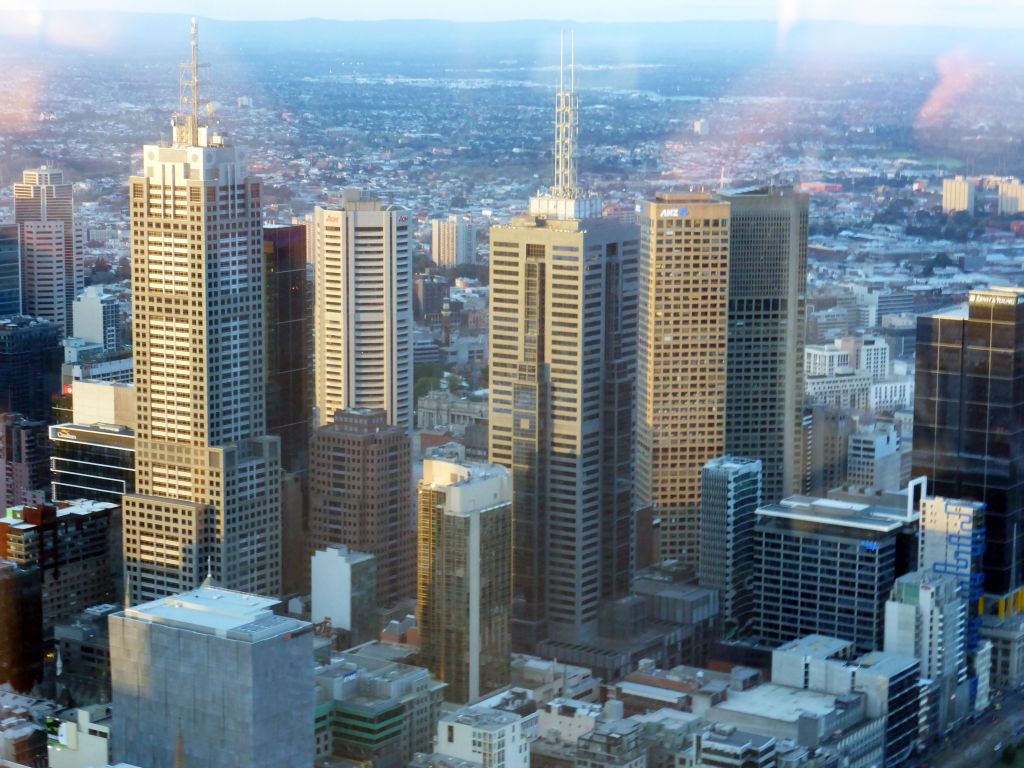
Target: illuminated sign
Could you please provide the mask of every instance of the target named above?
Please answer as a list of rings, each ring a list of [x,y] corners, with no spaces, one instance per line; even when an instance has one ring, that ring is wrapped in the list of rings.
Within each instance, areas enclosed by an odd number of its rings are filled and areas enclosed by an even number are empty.
[[[879,551],[879,545],[877,542],[869,541],[861,541],[860,544],[861,548],[865,550],[875,552]]]
[[[70,440],[78,440],[77,436],[73,433],[69,432],[65,430],[58,430],[56,434],[57,438],[61,439]]]

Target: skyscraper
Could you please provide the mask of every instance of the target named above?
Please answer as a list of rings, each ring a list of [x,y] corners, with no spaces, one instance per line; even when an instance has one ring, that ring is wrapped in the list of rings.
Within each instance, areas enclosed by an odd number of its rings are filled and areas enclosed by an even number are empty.
[[[639,505],[651,507],[661,518],[660,555],[697,568],[701,470],[707,462],[725,453],[728,295],[730,236],[730,204],[703,193],[658,196],[641,204],[641,245],[637,360],[636,489]]]
[[[513,493],[513,645],[518,649],[532,649],[543,638],[570,641],[596,637],[599,601],[622,596],[628,589],[633,564],[635,536],[631,492],[632,383],[635,361],[637,231],[634,225],[601,216],[601,200],[582,191],[576,179],[575,143],[578,130],[578,99],[571,79],[567,88],[564,79],[556,95],[555,182],[548,193],[530,198],[528,215],[491,229],[490,282],[491,286],[489,444],[490,461],[511,469]]]
[[[22,567],[5,559],[0,559],[0,684],[9,683],[16,691],[27,692],[43,680],[43,662],[44,654],[43,635],[41,570],[36,566]]]
[[[0,412],[19,413],[30,419],[48,421],[52,414],[53,398],[60,394],[61,368],[63,353],[60,343],[61,328],[52,323],[22,316],[0,319]]]
[[[512,548],[511,478],[507,469],[493,465],[465,465],[430,459],[424,461],[424,476],[419,486],[417,622],[421,639],[421,662],[447,684],[446,699],[464,704],[509,684],[511,646]]]
[[[121,332],[121,314],[117,297],[104,291],[102,286],[89,286],[73,301],[73,316],[74,336],[86,341],[102,345],[105,352],[117,352],[122,345]]]
[[[995,288],[971,291],[967,306],[918,318],[913,449],[913,476],[926,475],[934,495],[985,503],[984,589],[988,594],[1005,595],[1024,587],[1024,464],[1024,388],[1016,383],[1024,366],[1024,288]]]
[[[73,184],[64,181],[62,171],[48,167],[23,171],[22,182],[13,184],[15,222],[20,226],[22,241],[23,312],[33,316],[42,317],[59,325],[65,335],[72,335],[72,307],[75,297],[84,287],[84,267],[81,231],[75,225],[73,203]]]
[[[143,150],[144,175],[131,177],[133,332],[137,399],[136,493],[124,496],[124,559],[131,600],[136,603],[193,589],[208,571],[225,587],[263,594],[278,594],[280,582],[280,466],[278,438],[266,435],[265,413],[262,213],[259,181],[247,174],[244,152],[232,146],[211,126],[201,124],[196,28],[193,21],[191,62],[183,67],[183,99],[192,110],[175,116],[171,146],[146,145]]]
[[[379,605],[392,605],[415,594],[415,529],[413,520],[411,450],[409,435],[400,427],[388,425],[387,413],[382,410],[352,408],[335,412],[332,423],[315,429],[310,445],[310,544],[313,551],[343,543],[355,551],[372,554],[378,559],[377,597]]]
[[[799,491],[801,466],[798,457],[803,400],[803,372],[807,267],[808,196],[777,187],[739,191],[722,195],[730,204],[726,429],[726,451],[731,455],[760,459],[763,465],[764,500],[770,504]]]
[[[432,220],[432,259],[438,267],[453,267],[472,263],[475,255],[475,234],[472,222],[468,216],[464,217],[452,214],[447,220],[441,219]]]
[[[306,266],[306,225],[299,224],[286,226],[264,226],[263,239],[265,263],[266,378],[267,432],[281,438],[281,463],[284,471],[297,471],[307,467],[310,423],[312,415],[312,300]]]
[[[411,330],[412,324],[412,265],[409,242],[410,215],[402,209],[365,196],[358,189],[344,189],[339,210],[316,207],[311,235],[315,251],[315,403],[319,424],[329,424],[337,410],[348,408],[381,408],[387,411],[389,423],[411,429],[413,383]]]
[[[719,590],[721,598],[721,613],[725,620],[741,631],[753,617],[754,531],[757,509],[762,506],[762,462],[755,460],[727,456],[712,460],[702,469],[701,486],[699,581],[701,586]]]
[[[2,225],[0,229],[0,318],[8,317],[21,314],[22,308],[21,261],[19,228],[15,225]]]

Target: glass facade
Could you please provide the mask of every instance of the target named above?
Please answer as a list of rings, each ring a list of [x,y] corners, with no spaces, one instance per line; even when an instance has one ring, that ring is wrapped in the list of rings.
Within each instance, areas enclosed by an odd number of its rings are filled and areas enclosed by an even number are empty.
[[[310,421],[312,412],[311,346],[312,305],[306,267],[306,229],[304,225],[264,227],[266,348],[266,398],[267,432],[280,438],[282,468],[286,471],[297,471],[307,466]]]
[[[1024,289],[1008,290],[972,291],[966,312],[939,314],[918,318],[913,475],[927,475],[932,494],[986,503],[985,525],[984,586],[986,593],[1004,594],[1024,585]]]
[[[0,317],[6,317],[21,314],[21,279],[20,252],[18,230],[17,226],[0,226]]]

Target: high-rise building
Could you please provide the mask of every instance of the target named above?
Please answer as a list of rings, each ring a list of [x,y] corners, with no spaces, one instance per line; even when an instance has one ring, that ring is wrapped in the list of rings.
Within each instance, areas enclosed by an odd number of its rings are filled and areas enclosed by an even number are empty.
[[[1004,595],[1024,587],[1024,519],[1024,389],[1015,383],[1024,359],[1024,288],[995,288],[971,291],[966,307],[918,317],[913,448],[913,476],[927,476],[933,495],[985,503],[984,589],[987,593]]]
[[[209,572],[225,587],[261,594],[278,594],[281,580],[281,507],[279,439],[266,434],[262,206],[259,181],[248,175],[244,153],[200,119],[197,34],[193,22],[191,63],[184,67],[182,82],[192,111],[174,116],[172,145],[143,147],[143,175],[131,177],[129,194],[132,235],[133,346],[138,413],[136,439],[136,492],[124,497],[124,562],[133,604],[190,590]]]
[[[0,318],[22,314],[21,258],[19,228],[15,225],[0,225]]]
[[[446,219],[436,219],[431,221],[432,231],[431,253],[433,262],[440,267],[453,267],[473,263],[475,254],[475,231],[470,217],[452,214]]]
[[[342,543],[314,552],[312,560],[311,620],[316,624],[329,620],[332,629],[339,629],[348,632],[347,647],[352,647],[378,639],[380,632],[377,598],[377,564],[374,555],[352,551]]]
[[[774,502],[799,491],[801,466],[798,455],[803,401],[803,373],[807,268],[808,196],[784,189],[766,188],[723,194],[723,200],[730,202],[726,430],[726,453],[762,461],[764,501]]]
[[[102,345],[105,352],[115,352],[122,346],[121,331],[121,316],[118,298],[104,291],[102,286],[88,286],[73,302],[73,320],[74,336],[89,342]]]
[[[116,554],[116,507],[108,503],[79,500],[71,503],[14,506],[6,510],[6,516],[0,518],[0,557],[24,567],[38,566],[41,571],[43,590],[43,622],[47,634],[51,635],[56,621],[98,604],[110,602],[116,595],[116,576],[112,564],[112,555]]]
[[[844,337],[835,340],[834,344],[837,348],[847,352],[850,366],[855,370],[868,373],[873,381],[882,380],[889,376],[890,367],[889,358],[889,348],[882,336],[869,334],[864,335]]]
[[[23,171],[22,182],[13,184],[15,222],[20,226],[22,242],[22,271],[23,311],[29,315],[46,319],[58,325],[64,335],[72,335],[72,307],[76,296],[84,287],[84,269],[82,236],[74,221],[73,184],[65,181],[62,171],[48,167]]]
[[[153,601],[112,614],[109,619],[113,705],[114,759],[140,766],[202,765],[210,768],[304,766],[314,764],[314,718],[312,625],[277,613],[277,600],[206,585],[186,593]]]
[[[688,567],[697,568],[701,470],[708,461],[726,453],[726,398],[730,232],[730,203],[704,193],[658,196],[641,204],[641,244],[637,364],[636,489],[639,505],[652,508],[660,518],[660,554],[663,559],[674,559]]]
[[[758,510],[755,531],[755,577],[756,633],[770,642],[785,642],[808,634],[825,634],[851,641],[859,652],[867,652],[882,646],[885,603],[896,578],[906,572],[906,550],[916,527],[901,509],[850,502],[796,496]]]
[[[848,439],[846,484],[886,491],[897,491],[901,487],[900,438],[893,424],[877,423],[851,434]]]
[[[287,472],[298,471],[308,466],[309,429],[312,416],[312,299],[306,265],[306,227],[302,223],[288,226],[266,225],[263,230],[266,302],[265,307],[267,433],[280,437],[282,469]]]
[[[414,576],[416,567],[410,438],[403,428],[389,425],[387,413],[382,410],[354,408],[335,412],[332,423],[314,430],[310,448],[310,544],[313,551],[339,544],[376,556],[378,570],[377,595],[379,605],[392,605],[415,594]]]
[[[27,692],[43,679],[43,635],[41,570],[36,566],[22,567],[11,561],[0,558],[0,684],[9,683],[16,691]]]
[[[703,467],[701,478],[700,545],[698,574],[700,586],[718,590],[720,594],[720,610],[725,621],[741,632],[753,617],[754,609],[751,586],[754,574],[754,530],[757,510],[762,506],[763,480],[762,463],[758,460],[727,456],[714,459]]]
[[[599,602],[626,594],[633,565],[635,532],[632,495],[632,400],[635,363],[637,227],[620,220],[601,217],[602,201],[580,189],[576,176],[575,142],[578,129],[578,96],[564,82],[556,95],[555,182],[548,193],[530,198],[528,215],[491,228],[490,280],[491,292],[489,438],[489,460],[511,469],[513,493],[513,641],[516,649],[530,650],[544,637],[570,642],[596,636]]]
[[[885,604],[884,651],[918,659],[921,665],[921,676],[935,682],[940,690],[937,718],[941,729],[965,713],[969,701],[966,695],[958,696],[958,691],[967,681],[966,630],[967,606],[958,580],[955,576],[917,571],[896,579],[890,599]]]
[[[60,381],[63,352],[60,345],[61,329],[52,323],[22,316],[0,319],[0,412],[19,413],[33,420],[50,420],[53,398],[60,394]]]
[[[10,506],[28,502],[45,496],[45,491],[50,482],[50,446],[47,440],[47,425],[44,421],[27,419],[18,413],[0,413],[0,514]]]
[[[942,194],[942,207],[944,213],[965,212],[972,215],[975,211],[976,185],[974,180],[960,176],[950,179],[943,179]]]
[[[402,209],[365,196],[359,189],[344,189],[340,209],[316,208],[311,234],[315,255],[315,403],[319,424],[329,424],[337,410],[349,408],[382,408],[387,412],[389,423],[410,430],[412,422],[413,371],[412,366],[412,262],[410,250],[410,215]]]
[[[445,693],[447,700],[464,703],[508,685],[510,672],[512,579],[512,501],[511,478],[507,469],[497,465],[466,465],[430,458],[423,463],[423,478],[419,485],[417,622],[421,640],[421,662],[448,685]]]
[[[507,768],[527,768],[530,764],[529,736],[524,718],[517,713],[475,704],[443,714],[437,724],[437,733],[434,743],[436,753],[451,759]]]

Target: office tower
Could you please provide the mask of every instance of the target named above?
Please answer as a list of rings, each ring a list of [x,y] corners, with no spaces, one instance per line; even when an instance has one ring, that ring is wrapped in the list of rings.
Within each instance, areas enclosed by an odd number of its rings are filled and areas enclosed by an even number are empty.
[[[19,228],[15,225],[0,225],[0,319],[22,314],[21,261]]]
[[[417,321],[423,321],[429,317],[441,314],[445,301],[449,298],[450,288],[448,279],[441,275],[424,273],[414,275],[414,316]]]
[[[61,329],[52,323],[22,316],[0,319],[0,412],[19,413],[33,420],[50,420],[53,397],[60,393],[60,375],[63,353],[60,344]]]
[[[260,183],[247,172],[244,153],[200,120],[198,84],[198,52],[193,22],[191,63],[183,69],[183,88],[190,94],[191,112],[175,115],[172,146],[146,145],[143,150],[144,174],[131,177],[133,330],[138,417],[136,445],[136,492],[124,497],[124,558],[132,603],[189,590],[209,572],[225,587],[263,594],[278,594],[281,576],[281,507],[279,440],[265,431],[264,288]]]
[[[115,596],[116,582],[110,556],[116,552],[115,522],[117,507],[108,503],[80,500],[70,503],[11,506],[0,520],[0,557],[24,567],[36,566],[40,567],[43,589],[43,620],[46,633],[51,636],[56,621],[97,604],[110,602]]]
[[[43,421],[27,419],[19,414],[0,412],[0,512],[13,505],[25,503],[44,496],[50,481],[50,447],[47,440],[47,424]]]
[[[29,692],[37,683],[42,682],[44,649],[43,643],[42,588],[40,569],[34,566],[24,567],[0,557],[0,684],[10,684],[16,692]]]
[[[114,759],[141,766],[203,765],[210,768],[304,766],[314,764],[314,719],[312,625],[277,613],[277,600],[206,585],[184,594],[163,598],[114,613],[109,618],[113,705]]]
[[[701,470],[707,462],[725,453],[730,223],[730,203],[702,193],[658,196],[641,204],[641,251],[636,413],[636,489],[639,505],[652,507],[661,520],[660,556],[664,559],[674,559],[691,568],[697,568]]]
[[[52,454],[50,465],[52,498],[56,501],[66,501],[81,498],[112,503],[121,508],[124,494],[134,493],[135,487],[135,429],[137,422],[136,396],[133,385],[111,382],[79,381],[73,384],[72,408],[68,421],[49,427],[49,437]]]
[[[512,541],[511,478],[507,469],[498,465],[462,464],[428,458],[423,464],[423,480],[419,483],[417,623],[421,639],[421,662],[448,685],[444,694],[448,701],[466,703],[508,685],[510,670],[512,580],[511,569]]]
[[[364,196],[359,189],[344,189],[339,210],[316,207],[311,234],[315,251],[315,404],[320,425],[329,424],[337,410],[349,408],[382,408],[388,412],[388,422],[407,430],[411,428],[413,384],[411,331],[412,323],[412,269],[409,214],[398,207]]]
[[[313,551],[343,543],[353,550],[375,555],[378,567],[378,604],[392,605],[415,594],[414,577],[416,564],[411,477],[410,438],[403,428],[389,425],[388,414],[382,410],[355,408],[335,412],[333,423],[314,429],[310,450],[310,544]]]
[[[998,213],[1001,215],[1013,215],[1024,211],[1024,188],[1019,179],[1011,177],[1000,181],[998,188]]]
[[[938,720],[941,730],[964,713],[969,702],[967,695],[958,698],[957,691],[967,680],[966,632],[967,608],[959,581],[955,576],[917,571],[896,579],[892,593],[885,607],[884,652],[918,658],[921,665],[921,676],[935,682],[940,690]]]
[[[637,230],[634,225],[601,216],[602,202],[577,184],[575,146],[578,124],[578,96],[564,81],[556,95],[555,183],[547,193],[530,198],[528,215],[491,228],[490,283],[491,287],[489,441],[489,459],[511,469],[513,493],[513,646],[529,650],[546,637],[567,642],[596,637],[599,602],[625,595],[633,567],[635,532],[631,484],[633,375],[635,368]]]
[[[470,216],[448,215],[447,220],[437,219],[431,221],[432,229],[432,260],[438,267],[449,268],[473,263],[475,255],[475,231]]]
[[[728,454],[759,459],[763,466],[764,499],[771,503],[799,491],[801,465],[798,459],[803,400],[803,374],[808,222],[808,196],[783,189],[767,188],[724,194],[721,198],[730,204],[729,245],[727,379],[725,448]]]
[[[901,487],[900,438],[893,424],[877,423],[872,426],[863,428],[849,436],[848,442],[846,483],[850,485],[887,491],[898,491]]]
[[[904,510],[843,501],[796,496],[758,509],[755,530],[755,632],[770,642],[785,642],[807,634],[824,634],[851,641],[860,653],[881,647],[885,602],[896,578],[904,573],[904,551],[908,537],[912,539],[915,520],[906,516]]]
[[[1016,385],[1017,373],[1024,359],[1024,288],[996,288],[970,291],[968,306],[918,317],[913,454],[913,476],[927,476],[933,495],[985,503],[984,589],[989,594],[1004,595],[1024,587],[1024,514],[1024,389]]]
[[[310,421],[312,417],[312,301],[306,266],[306,226],[298,224],[288,226],[266,225],[263,230],[264,267],[265,271],[266,407],[267,433],[281,438],[281,468],[288,473],[307,468]]]
[[[762,506],[763,482],[763,464],[758,460],[727,456],[713,459],[702,469],[698,572],[700,586],[719,590],[721,615],[736,631],[742,631],[753,616],[753,595],[751,589],[754,572],[754,528],[757,510]]]
[[[373,555],[354,551],[339,543],[313,553],[311,568],[312,576],[311,619],[315,625],[329,620],[331,629],[348,631],[347,647],[353,647],[377,639],[380,632],[377,599],[377,561]]]
[[[950,179],[943,179],[942,194],[942,207],[944,213],[951,213],[964,212],[973,215],[975,209],[976,187],[974,180],[960,176]]]
[[[73,302],[73,322],[74,336],[91,343],[100,344],[105,352],[115,352],[122,347],[119,301],[114,295],[105,292],[102,286],[88,286]]]
[[[60,327],[62,335],[72,335],[72,306],[76,296],[84,287],[84,268],[82,236],[74,221],[73,184],[64,181],[63,172],[49,167],[23,171],[22,182],[13,184],[15,222],[20,226],[22,242],[22,272],[23,310],[26,314],[47,319]]]
[[[886,378],[889,374],[890,369],[889,358],[889,348],[881,336],[866,334],[858,336],[853,336],[836,339],[834,343],[836,347],[846,352],[849,360],[848,365],[855,370],[868,373],[873,381],[878,381]]]

